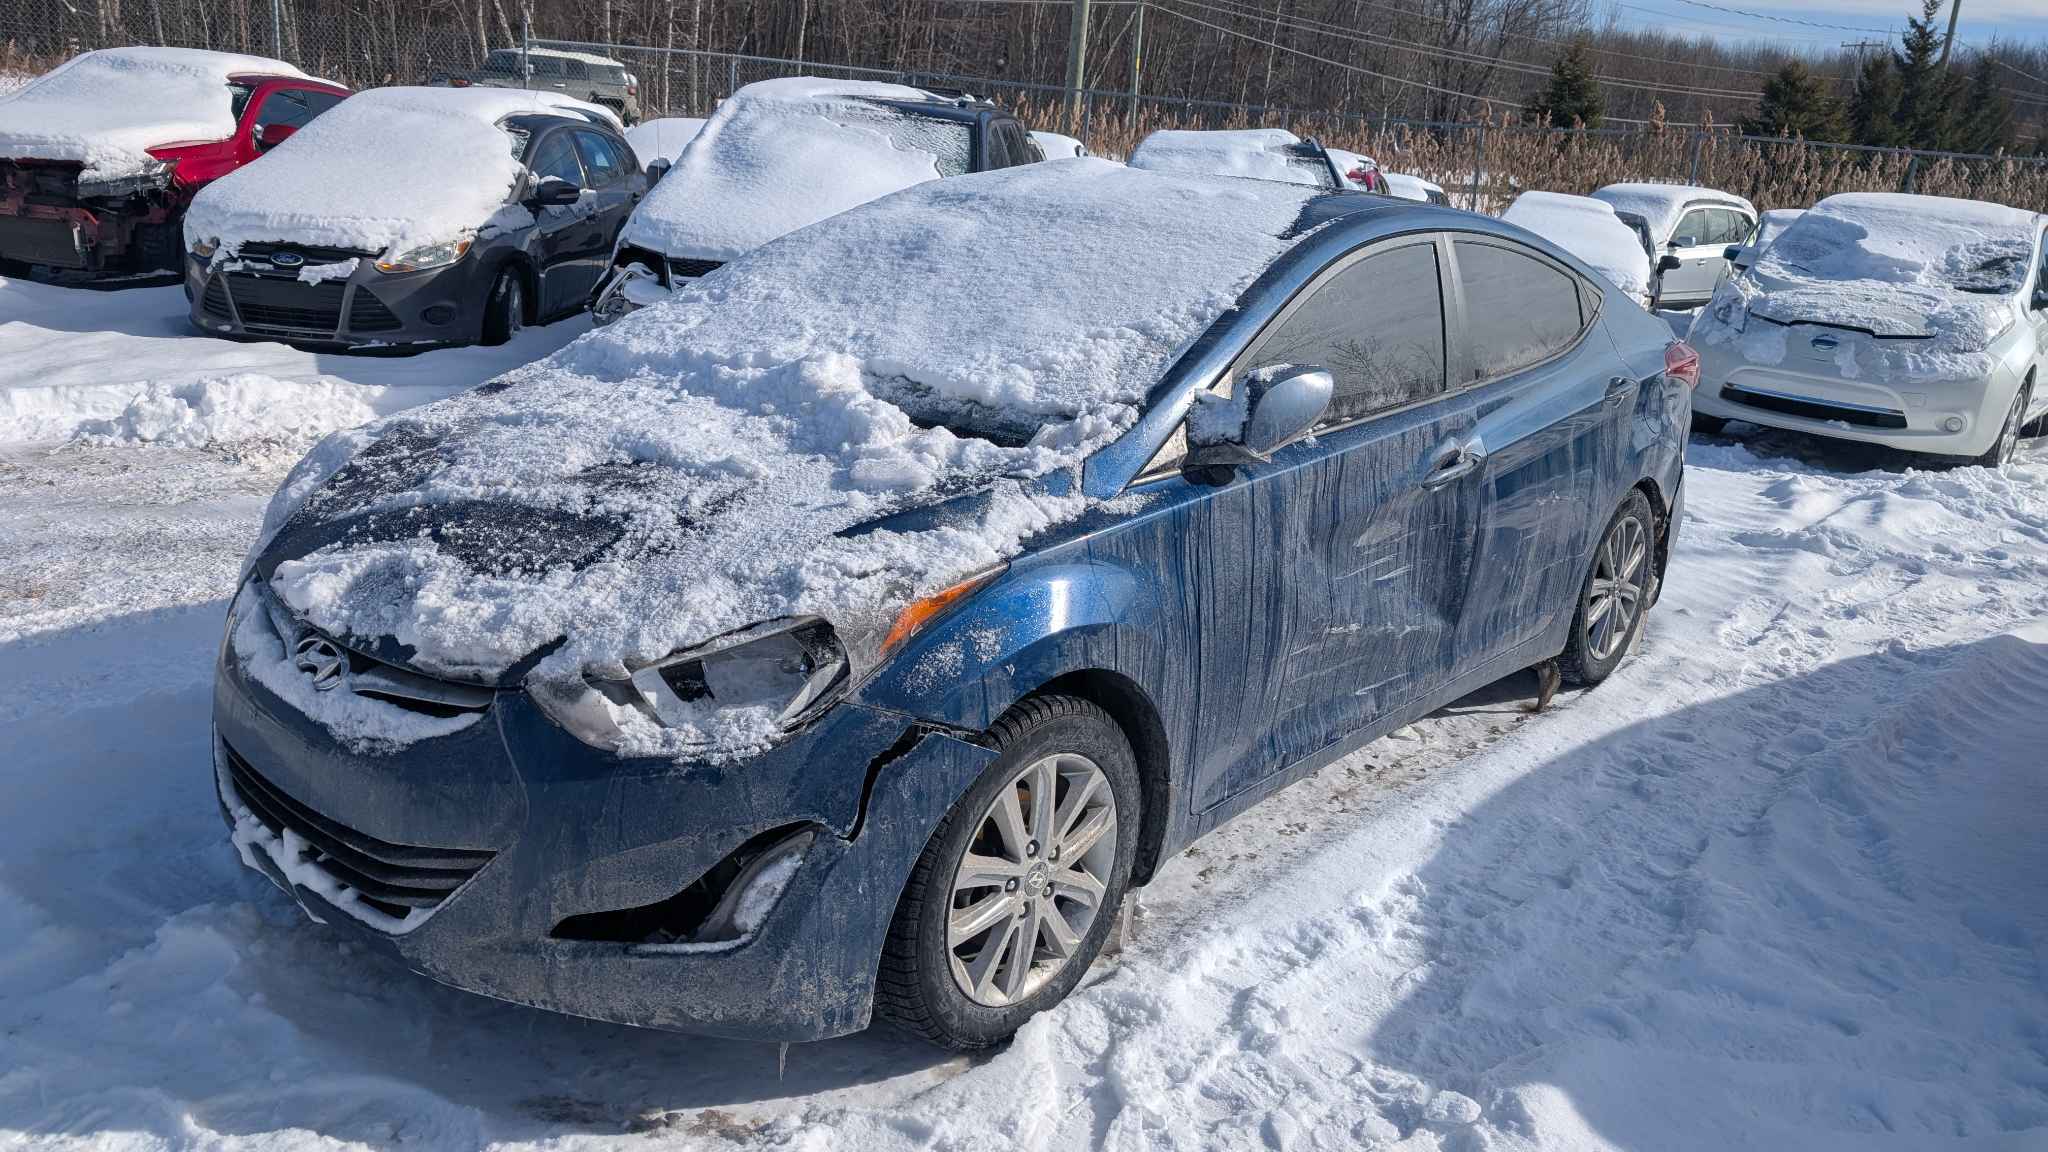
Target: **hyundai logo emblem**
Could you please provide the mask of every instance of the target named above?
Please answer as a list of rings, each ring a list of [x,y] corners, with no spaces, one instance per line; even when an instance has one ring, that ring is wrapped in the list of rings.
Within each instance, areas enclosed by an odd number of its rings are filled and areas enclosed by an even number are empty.
[[[294,650],[294,666],[312,678],[313,686],[317,691],[328,691],[339,685],[345,676],[346,662],[340,650],[331,641],[319,636],[309,636],[296,643]]]
[[[281,268],[296,268],[302,266],[305,261],[304,256],[295,252],[279,251],[271,254],[268,260],[275,266]]]
[[[1839,339],[1833,335],[1824,333],[1814,336],[1811,340],[1811,345],[1814,349],[1822,351],[1829,351],[1838,347]]]

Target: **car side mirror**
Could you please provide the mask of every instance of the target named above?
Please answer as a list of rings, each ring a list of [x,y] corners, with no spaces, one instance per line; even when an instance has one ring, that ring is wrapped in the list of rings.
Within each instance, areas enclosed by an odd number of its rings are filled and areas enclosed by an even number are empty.
[[[2037,284],[2034,288],[2029,306],[2031,310],[2040,311],[2048,311],[2048,276],[2044,276],[2043,282]]]
[[[576,204],[581,197],[582,190],[574,183],[554,177],[545,178],[530,194],[527,201],[529,207],[536,208]]]
[[[644,169],[648,185],[656,184],[671,168],[671,162],[665,159],[657,159],[648,164]]]
[[[1659,260],[1656,270],[1660,273],[1678,270],[1682,267],[1682,261],[1677,255],[1668,253]]]
[[[269,151],[297,132],[296,126],[279,123],[258,125],[254,134],[254,141],[258,151]]]
[[[1335,386],[1330,371],[1311,366],[1278,365],[1253,371],[1238,380],[1229,397],[1199,392],[1187,420],[1189,450],[1181,465],[1183,473],[1207,483],[1226,483],[1237,465],[1268,461],[1273,453],[1308,434],[1325,414]]]
[[[1698,242],[1697,237],[1689,235],[1682,235],[1671,238],[1667,246],[1674,249],[1694,247]]]
[[[1738,261],[1745,246],[1743,245],[1728,245],[1723,252],[1723,259],[1732,262]]]

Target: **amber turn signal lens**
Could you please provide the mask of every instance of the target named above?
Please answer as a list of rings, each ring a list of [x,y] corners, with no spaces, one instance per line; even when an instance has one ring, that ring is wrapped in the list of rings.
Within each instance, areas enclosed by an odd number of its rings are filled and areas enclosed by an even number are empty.
[[[901,611],[882,643],[879,655],[885,657],[923,628],[928,623],[1006,570],[1006,564],[977,573],[945,589],[914,600]]]

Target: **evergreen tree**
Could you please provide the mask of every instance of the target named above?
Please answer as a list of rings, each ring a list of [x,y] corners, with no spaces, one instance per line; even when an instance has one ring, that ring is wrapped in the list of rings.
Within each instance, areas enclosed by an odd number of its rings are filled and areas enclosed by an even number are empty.
[[[1923,0],[1922,17],[1909,17],[1909,30],[1901,37],[1901,48],[1891,54],[1899,77],[1900,93],[1898,117],[1904,132],[1904,144],[1915,148],[1944,150],[1953,144],[1956,84],[1941,68],[1940,59],[1943,37],[1936,17],[1943,0]]]
[[[1590,46],[1584,38],[1579,38],[1554,62],[1548,87],[1533,99],[1529,110],[1533,118],[1555,127],[1568,128],[1576,126],[1598,127],[1604,118],[1604,101],[1594,71]]]
[[[1900,79],[1889,52],[1867,56],[1860,69],[1849,105],[1849,126],[1851,141],[1856,144],[1881,147],[1897,146],[1903,142],[1904,136],[1899,118],[1901,91]]]
[[[1972,71],[1963,101],[1961,118],[1957,126],[1955,142],[1959,150],[1976,153],[1988,153],[2013,150],[2017,136],[2014,110],[2011,100],[2001,91],[1995,64],[1989,57],[1980,55]]]
[[[1828,92],[1822,78],[1814,75],[1803,60],[1791,60],[1764,81],[1756,113],[1740,122],[1741,131],[1747,135],[1798,137],[1815,141],[1839,141],[1844,133],[1841,102]]]

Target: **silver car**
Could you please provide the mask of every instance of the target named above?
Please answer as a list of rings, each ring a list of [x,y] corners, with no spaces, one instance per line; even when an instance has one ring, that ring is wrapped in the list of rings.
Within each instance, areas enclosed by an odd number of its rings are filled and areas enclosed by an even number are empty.
[[[1654,247],[1654,292],[1658,308],[1685,309],[1705,304],[1729,271],[1727,248],[1748,243],[1756,227],[1757,213],[1752,203],[1739,196],[1704,187],[1647,183],[1610,184],[1593,192],[1591,196],[1608,202],[1620,214],[1634,214],[1644,220]]]
[[[1733,420],[1945,456],[2002,468],[2012,457],[2024,429],[2038,429],[2048,412],[2048,389],[2041,388],[2048,345],[2048,254],[2043,254],[2047,216],[1997,205],[1942,197],[1878,193],[1831,196],[1790,224],[1749,271],[1726,282],[1692,324],[1689,339],[1701,355],[1700,383],[1694,398],[1694,425],[1710,432]]]

